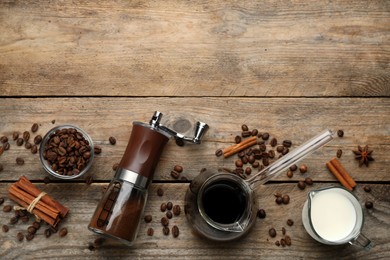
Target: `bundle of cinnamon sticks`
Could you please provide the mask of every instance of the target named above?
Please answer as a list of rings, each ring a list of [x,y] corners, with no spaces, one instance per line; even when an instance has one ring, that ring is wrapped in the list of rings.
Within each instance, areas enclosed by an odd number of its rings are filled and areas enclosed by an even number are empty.
[[[344,187],[351,191],[353,190],[356,185],[356,183],[352,178],[341,164],[340,161],[335,158],[333,158],[333,159],[326,163],[327,168],[331,171],[333,175],[337,178]]]
[[[31,213],[35,215],[50,225],[54,227],[58,224],[61,219],[65,218],[69,211],[69,209],[61,204],[45,193],[40,190],[34,185],[23,175],[18,181],[10,186],[8,194],[9,198],[13,200],[21,206],[27,209],[33,204],[33,208],[30,207]]]

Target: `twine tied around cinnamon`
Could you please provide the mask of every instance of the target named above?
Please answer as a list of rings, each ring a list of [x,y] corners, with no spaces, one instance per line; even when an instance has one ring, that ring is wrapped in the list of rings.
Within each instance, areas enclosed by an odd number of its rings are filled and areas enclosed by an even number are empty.
[[[31,201],[27,208],[21,207],[16,205],[14,206],[14,210],[26,210],[30,213],[32,214],[32,212],[35,207],[41,199],[41,198],[47,194],[47,193],[42,191],[35,199]],[[42,220],[35,214],[34,214],[36,218],[37,222],[38,221]]]

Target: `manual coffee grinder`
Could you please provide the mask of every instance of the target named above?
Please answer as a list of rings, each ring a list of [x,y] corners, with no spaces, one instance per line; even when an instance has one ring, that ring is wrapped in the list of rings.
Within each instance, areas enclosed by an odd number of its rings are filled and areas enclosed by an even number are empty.
[[[117,239],[130,246],[134,243],[137,235],[141,218],[142,217],[148,194],[148,187],[153,178],[154,172],[163,150],[169,139],[173,137],[178,142],[186,141],[191,143],[200,144],[203,136],[208,129],[208,125],[202,122],[197,122],[195,128],[195,132],[193,137],[187,137],[159,123],[163,115],[160,112],[156,111],[148,124],[140,122],[133,122],[132,132],[126,149],[113,178],[98,205],[88,227],[93,232]]]

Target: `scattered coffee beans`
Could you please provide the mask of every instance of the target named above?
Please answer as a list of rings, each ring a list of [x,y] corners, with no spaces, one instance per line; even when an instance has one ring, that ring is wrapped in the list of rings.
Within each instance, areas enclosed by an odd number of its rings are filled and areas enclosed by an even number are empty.
[[[62,237],[66,236],[68,232],[67,228],[61,228],[59,231],[59,236]]]
[[[365,207],[368,209],[372,209],[373,207],[373,202],[369,201],[366,201],[365,203]]]
[[[19,133],[15,131],[14,133],[13,131],[13,136],[12,137],[15,142],[19,137]]]
[[[119,166],[119,163],[114,163],[112,167],[112,168],[115,172],[118,168]]]
[[[181,211],[181,209],[179,205],[175,205],[174,207],[173,205],[173,210],[172,210],[174,215],[176,216],[180,215]]]
[[[42,136],[41,135],[37,135],[36,137],[35,135],[34,142],[36,145],[40,144],[42,140]]]
[[[371,192],[371,188],[368,186],[364,186],[363,188],[365,192]],[[1,206],[1,202],[0,204]]]
[[[0,172],[2,172],[4,168],[2,164],[0,162]],[[0,202],[0,204],[1,204],[1,203]]]
[[[31,149],[32,145],[30,142],[26,141],[25,144],[25,148],[27,149]]]
[[[167,210],[172,210],[173,206],[172,202],[167,202],[167,206],[166,204],[167,208]]]
[[[241,142],[242,138],[241,137],[237,135],[234,140],[235,143],[237,144]]]
[[[291,240],[290,236],[286,235],[284,239],[285,239],[285,242],[287,246],[291,246]]]
[[[4,224],[2,227],[3,232],[5,232],[5,233],[9,231],[9,227],[8,226]]]
[[[153,236],[154,232],[154,229],[152,228],[148,228],[147,231],[147,235],[149,236]]]
[[[293,145],[292,144],[291,140],[284,140],[283,142],[283,146],[289,148]]]
[[[26,236],[26,240],[29,241],[30,241],[34,238],[34,234],[30,233],[29,232]]]
[[[340,149],[338,149],[336,154],[337,158],[341,158],[342,154],[342,150]]]
[[[283,205],[284,204],[288,204],[290,202],[290,198],[289,195],[284,195],[282,198]]]
[[[4,149],[1,145],[0,150],[0,157],[3,153],[4,151]]]
[[[19,157],[16,158],[16,163],[19,165],[23,165],[24,163],[24,159]]]
[[[157,195],[161,197],[162,196],[164,195],[164,192],[162,188],[158,188],[157,191]]]
[[[242,124],[241,129],[243,131],[248,131],[249,129],[247,125],[246,124]]]
[[[152,215],[146,215],[145,214],[144,219],[146,223],[150,223],[152,220]]]
[[[18,232],[17,235],[17,240],[19,241],[23,241],[24,237],[23,233],[22,232]]]
[[[12,206],[10,205],[5,205],[3,208],[3,212],[10,212],[12,210]]]
[[[223,150],[221,149],[217,149],[215,153],[216,156],[219,157],[223,155]]]
[[[31,130],[34,134],[38,129],[39,127],[37,123],[34,123],[31,128]]]
[[[37,230],[34,226],[29,226],[27,230],[28,233],[31,234],[35,234]]]
[[[304,164],[302,164],[299,168],[300,172],[302,173],[306,173],[308,169],[308,167]]]
[[[26,143],[28,141],[30,137],[30,133],[27,131],[26,130],[23,134],[23,139]]]
[[[25,141],[21,138],[18,138],[16,142],[17,146],[22,146],[24,142]]]
[[[167,236],[168,234],[169,236],[170,230],[167,226],[164,226],[162,230],[163,230],[163,234]]]
[[[250,131],[242,131],[241,136],[245,138],[246,137],[248,137],[252,135],[252,132]]]
[[[116,144],[116,140],[115,137],[111,137],[113,136],[109,137],[109,141],[111,145],[115,145]]]
[[[10,145],[8,142],[4,144],[3,147],[4,151],[9,150],[10,149]]]
[[[294,172],[295,171],[296,171],[298,167],[297,166],[295,163],[294,165],[293,165],[289,167],[290,171]]]
[[[269,229],[269,233],[270,237],[274,238],[274,236],[275,238],[277,234],[275,229],[274,228],[270,228],[272,229]]]
[[[308,185],[313,185],[313,180],[309,177],[305,178],[305,181],[304,182]]]
[[[32,154],[36,154],[38,152],[38,148],[37,145],[33,145],[31,148],[31,152]]]
[[[96,154],[100,154],[102,152],[102,148],[99,146],[94,146],[94,153]]]
[[[263,133],[262,135],[262,139],[264,140],[268,140],[270,135],[268,134],[270,133],[265,132],[267,133]]]
[[[171,211],[167,211],[166,213],[166,217],[169,219],[172,219],[173,215]]]
[[[275,202],[279,205],[283,203],[283,198],[281,197],[277,197],[275,200]]]
[[[166,203],[162,203],[160,206],[160,208],[161,212],[165,212],[167,208],[167,204]]]
[[[272,138],[270,141],[270,145],[273,147],[275,147],[277,144],[277,139],[276,138]]]
[[[170,175],[171,175],[172,178],[177,179],[181,176],[180,175],[179,173],[175,171],[171,171]]]
[[[50,228],[46,229],[45,228],[44,234],[46,238],[49,238],[50,237],[52,233],[50,229]]]
[[[179,236],[179,229],[175,224],[172,228],[172,234],[174,238],[175,236],[175,238]]]
[[[9,223],[14,225],[15,223],[16,225],[19,219],[19,216],[15,216],[11,218]]]
[[[179,165],[175,165],[174,167],[174,171],[178,172],[179,173],[183,172],[183,167]]]
[[[340,129],[340,130],[337,131],[338,138],[339,137],[343,137],[344,135],[344,131]]]
[[[88,185],[92,184],[93,180],[93,175],[88,175],[85,179],[86,184]]]
[[[285,235],[286,234],[286,230],[283,226],[282,228],[282,234]]]
[[[284,247],[286,246],[285,238],[284,240],[283,237],[280,241],[281,246]]]
[[[266,217],[266,213],[264,209],[259,209],[257,213],[258,218],[264,219]]]
[[[6,136],[2,136],[1,138],[0,136],[0,142],[4,144],[4,143],[8,142],[8,138]]]
[[[275,240],[275,245],[278,246],[280,246],[280,243],[278,239],[276,242]]]
[[[4,202],[5,201],[3,197],[0,197],[0,204],[1,206]]]
[[[306,187],[306,185],[304,181],[299,181],[297,185],[299,189],[304,190]]]
[[[292,178],[293,177],[293,173],[290,169],[287,173],[287,177],[290,178]]]
[[[288,219],[287,221],[287,225],[290,226],[291,226],[295,223],[294,222],[292,219]]]

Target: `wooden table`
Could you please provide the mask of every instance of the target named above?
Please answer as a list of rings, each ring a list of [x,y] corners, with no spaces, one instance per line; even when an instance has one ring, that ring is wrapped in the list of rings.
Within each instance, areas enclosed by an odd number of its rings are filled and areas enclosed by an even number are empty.
[[[0,212],[0,223],[10,225],[9,233],[0,232],[0,259],[80,258],[179,259],[230,259],[343,258],[390,259],[390,199],[390,29],[390,2],[381,0],[367,1],[169,1],[50,1],[8,1],[0,2],[0,135],[9,137],[11,148],[0,156],[4,170],[0,174],[0,197],[6,197],[4,204],[14,205],[7,197],[7,188],[23,174],[70,209],[70,213],[60,226],[68,228],[69,234],[62,238],[55,234],[46,239],[41,228],[33,240],[17,242],[16,233],[25,231],[30,223],[7,224],[13,213]],[[183,207],[185,193],[190,182],[203,167],[216,170],[222,167],[233,168],[235,157],[225,159],[215,156],[215,150],[233,145],[235,136],[239,134],[243,123],[280,140],[291,139],[295,147],[324,129],[344,130],[344,137],[338,138],[302,161],[310,169],[304,174],[296,173],[289,179],[284,172],[258,190],[259,207],[266,209],[266,219],[259,219],[249,235],[235,242],[217,243],[201,239],[193,234],[184,214],[173,218],[170,225],[177,225],[181,231],[178,238],[162,235],[160,203],[170,201]],[[153,216],[152,224],[142,222],[136,244],[130,248],[110,239],[97,248],[92,246],[97,236],[86,228],[102,193],[102,187],[108,184],[114,173],[111,166],[120,160],[131,132],[133,120],[147,122],[156,109],[164,114],[163,123],[191,135],[195,120],[205,121],[211,126],[202,144],[179,147],[172,140],[166,146],[155,174],[145,212]],[[365,224],[362,232],[376,244],[369,252],[350,245],[333,247],[318,244],[305,232],[301,218],[301,211],[308,191],[340,183],[326,170],[325,163],[335,156],[337,149],[344,150],[340,160],[358,184],[354,192],[363,206],[366,201],[374,201],[374,209],[364,209]],[[104,152],[96,157],[88,174],[93,176],[94,182],[88,186],[83,178],[72,181],[63,181],[50,177],[52,183],[44,184],[43,179],[49,175],[43,170],[37,154],[15,144],[11,137],[14,131],[28,131],[33,123],[39,123],[38,134],[43,135],[54,126],[69,123],[77,125],[87,131]],[[375,161],[360,168],[352,152],[359,145],[372,148]],[[280,239],[283,226],[293,241],[290,247],[277,247],[274,242]],[[189,181],[172,179],[170,172],[177,163],[185,167],[182,175]],[[276,192],[290,195],[291,201],[286,205],[276,205],[274,196]],[[303,191],[297,188],[297,182],[310,176],[315,183]],[[271,238],[267,232],[272,226],[278,231],[277,238]],[[25,158],[24,166],[15,164],[15,157]],[[165,189],[163,198],[155,195],[158,188]],[[110,135],[117,139],[116,146],[108,143]],[[154,227],[154,236],[147,236],[146,230]],[[295,220],[292,227],[285,225],[288,218]],[[366,185],[373,189],[369,194],[362,190]]]

